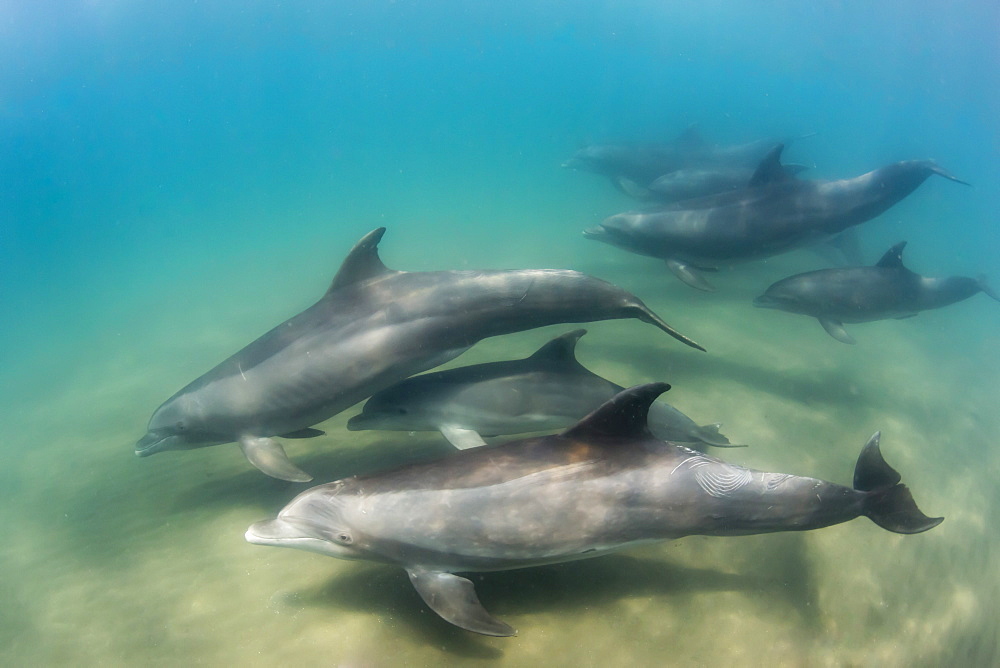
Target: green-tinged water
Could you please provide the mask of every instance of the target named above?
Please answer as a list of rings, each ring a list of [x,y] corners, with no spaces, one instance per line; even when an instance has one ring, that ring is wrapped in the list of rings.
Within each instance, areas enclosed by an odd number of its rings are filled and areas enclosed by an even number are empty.
[[[802,250],[709,275],[715,293],[692,291],[657,261],[582,238],[581,230],[637,205],[596,175],[559,168],[583,141],[668,141],[694,122],[712,143],[817,133],[790,146],[787,159],[810,166],[803,178],[843,179],[898,160],[933,158],[973,188],[935,177],[858,232],[867,262],[906,239],[906,266],[925,276],[986,275],[999,285],[1000,142],[996,31],[1000,10],[983,3],[948,3],[913,16],[891,3],[609,3],[477,4],[399,0],[351,8],[314,4],[50,2],[0,4],[0,627],[0,665],[509,666],[728,665],[835,666],[994,665],[1000,662],[1000,484],[1000,335],[1000,305],[983,295],[912,318],[846,326],[858,344],[837,343],[811,318],[751,307],[751,300],[777,279],[828,265],[819,255]],[[946,521],[922,535],[893,535],[864,518],[816,531],[728,538],[691,537],[580,562],[471,576],[484,607],[519,630],[515,638],[488,638],[449,625],[426,607],[401,568],[252,545],[243,540],[248,525],[272,517],[305,486],[270,479],[249,465],[235,444],[136,458],[132,450],[153,411],[174,392],[322,295],[352,244],[380,225],[388,228],[379,250],[387,266],[399,270],[571,268],[605,279],[636,294],[665,321],[709,350],[700,354],[638,319],[589,323],[576,355],[587,368],[623,386],[666,380],[667,400],[700,424],[723,422],[723,434],[749,448],[712,451],[733,464],[851,484],[856,458],[873,431],[923,511]],[[289,457],[321,483],[454,453],[438,433],[349,432],[344,425],[357,406],[320,425],[325,437],[284,441]],[[574,324],[483,340],[448,366],[524,357]]]

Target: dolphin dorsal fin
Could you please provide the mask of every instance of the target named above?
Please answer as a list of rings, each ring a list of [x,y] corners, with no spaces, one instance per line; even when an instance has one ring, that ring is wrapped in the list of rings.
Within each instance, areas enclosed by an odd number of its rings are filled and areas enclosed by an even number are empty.
[[[528,358],[530,360],[562,363],[576,366],[580,364],[575,356],[575,348],[580,338],[587,333],[587,329],[578,329],[559,336],[546,343]]]
[[[562,437],[585,439],[590,437],[639,438],[651,436],[647,423],[648,412],[655,399],[670,388],[669,384],[660,382],[635,386],[621,391],[573,426],[562,433]]]
[[[875,265],[877,267],[886,269],[895,268],[905,268],[902,259],[902,252],[906,245],[907,241],[903,241],[896,244],[889,249]]]
[[[759,164],[748,184],[749,188],[760,187],[772,183],[779,182],[791,178],[780,162],[781,154],[784,148],[784,144],[777,144]]]
[[[386,230],[386,227],[380,227],[367,234],[359,241],[355,245],[348,254],[327,291],[327,295],[343,287],[389,273],[396,273],[386,267],[382,262],[378,254],[378,245]]]

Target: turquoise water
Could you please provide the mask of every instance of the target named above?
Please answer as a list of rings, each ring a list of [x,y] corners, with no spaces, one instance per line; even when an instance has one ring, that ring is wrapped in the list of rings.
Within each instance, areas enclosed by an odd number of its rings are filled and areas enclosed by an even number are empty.
[[[2,521],[7,533],[0,545],[0,661],[6,665],[252,664],[439,665],[446,663],[589,665],[744,662],[795,665],[993,663],[998,657],[998,508],[998,304],[982,296],[913,319],[847,326],[859,344],[842,346],[808,318],[750,308],[749,301],[774,280],[819,266],[817,256],[803,251],[713,275],[718,292],[702,295],[677,282],[660,263],[583,239],[581,229],[635,205],[597,176],[561,170],[559,165],[585,141],[668,140],[695,121],[711,142],[817,132],[789,149],[789,160],[813,164],[812,178],[850,177],[896,160],[933,157],[973,188],[934,178],[859,232],[868,259],[905,238],[907,266],[924,275],[989,275],[1000,285],[995,211],[1000,205],[999,9],[985,3],[928,4],[912,16],[895,3],[623,3],[545,3],[540,7],[402,2],[319,8],[310,4],[42,2],[0,4],[0,302],[4,359],[0,373]],[[710,352],[696,354],[639,321],[595,322],[578,350],[583,364],[621,385],[666,379],[672,402],[699,422],[723,421],[725,434],[752,447],[723,453],[732,462],[848,483],[860,446],[880,428],[885,456],[904,476],[922,509],[947,521],[926,535],[897,537],[863,520],[800,535],[686,539],[594,560],[476,577],[485,606],[520,630],[518,638],[489,640],[451,627],[426,610],[400,569],[246,544],[246,526],[276,513],[301,487],[263,477],[231,445],[137,459],[131,452],[153,410],[176,390],[321,295],[355,240],[384,224],[382,258],[398,270],[571,267],[622,285]],[[288,443],[289,456],[321,482],[451,452],[435,434],[345,431],[352,409],[323,424],[327,437]],[[526,356],[565,325],[484,341],[451,365]]]

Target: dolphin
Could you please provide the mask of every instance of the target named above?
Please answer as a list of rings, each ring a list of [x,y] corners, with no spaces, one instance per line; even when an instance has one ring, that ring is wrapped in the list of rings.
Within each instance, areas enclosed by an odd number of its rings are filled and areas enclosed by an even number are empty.
[[[662,143],[608,144],[591,144],[580,149],[563,164],[564,168],[587,171],[608,177],[616,187],[628,194],[627,183],[635,184],[640,188],[648,188],[658,177],[683,169],[720,169],[743,168],[751,170],[777,145],[793,141],[797,138],[777,139],[764,139],[742,144],[723,146],[712,145],[703,139],[696,126],[692,125],[671,142]]]
[[[876,217],[907,196],[933,174],[968,185],[930,160],[914,160],[894,163],[854,178],[833,181],[801,180],[793,177],[780,163],[781,148],[780,144],[761,162],[746,188],[674,204],[649,212],[626,212],[609,217],[598,226],[585,230],[583,235],[639,254],[664,259],[669,269],[681,280],[692,287],[707,291],[714,289],[697,270],[713,270],[719,267],[772,256],[832,239],[852,227]]]
[[[853,488],[812,478],[747,469],[653,437],[647,427],[647,409],[669,385],[653,383],[624,390],[562,434],[461,451],[441,460],[420,463],[365,477],[354,477],[315,487],[297,496],[272,520],[252,524],[244,536],[252,544],[296,548],[345,559],[366,560],[402,566],[425,603],[446,621],[473,632],[496,636],[512,636],[516,630],[487,612],[478,599],[472,581],[454,573],[505,570],[593,557],[642,543],[694,535],[728,536],[817,529],[865,516],[889,531],[906,534],[928,531],[944,519],[927,517],[919,510],[899,474],[882,459],[877,432],[864,446],[855,469]]]
[[[350,418],[346,427],[351,430],[439,431],[454,446],[461,449],[486,445],[481,435],[494,436],[567,428],[624,389],[586,369],[575,357],[575,348],[586,329],[578,329],[552,339],[530,356],[523,359],[472,365],[413,377],[378,392],[367,401],[361,413]],[[662,440],[705,446],[733,447],[727,438],[719,433],[719,424],[699,426],[677,409],[665,402],[654,402],[649,411],[649,426],[652,433]]]
[[[624,177],[619,177],[619,184],[622,190],[634,198],[642,200],[651,200],[662,203],[670,203],[699,198],[743,188],[748,185],[756,169],[748,167],[720,167],[716,168],[696,168],[680,169],[663,175],[654,180],[646,189]],[[795,164],[786,164],[782,166],[790,175],[796,175],[808,169],[807,165]]]
[[[912,272],[903,265],[902,252],[906,245],[905,241],[892,246],[874,266],[825,269],[798,274],[776,282],[752,302],[755,306],[780,310],[816,317],[827,333],[835,339],[852,345],[856,341],[844,330],[843,323],[858,323],[892,318],[903,319],[917,315],[920,311],[944,307],[983,292],[995,300],[1000,299],[983,278],[958,277],[928,278]]]
[[[187,449],[237,442],[250,463],[269,476],[303,483],[312,478],[290,462],[276,436],[307,438],[323,434],[312,427],[384,388],[453,359],[483,338],[559,323],[634,318],[650,323],[688,345],[705,349],[673,329],[635,296],[611,284],[574,271],[547,270],[406,272],[387,269],[378,256],[378,245],[386,228],[378,228],[361,239],[348,255],[325,295],[310,308],[282,323],[173,395],[152,414],[146,435],[135,445],[136,455],[147,456],[164,450]]]

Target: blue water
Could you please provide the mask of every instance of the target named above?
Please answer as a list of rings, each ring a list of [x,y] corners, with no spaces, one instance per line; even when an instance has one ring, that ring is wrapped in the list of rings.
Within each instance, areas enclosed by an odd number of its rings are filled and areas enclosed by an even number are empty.
[[[659,661],[712,664],[750,655],[786,664],[997,661],[998,495],[995,488],[1000,308],[984,296],[918,318],[851,327],[858,346],[838,345],[808,319],[751,309],[747,302],[773,280],[817,266],[817,257],[801,252],[721,273],[715,295],[698,294],[676,281],[659,263],[582,239],[581,229],[635,205],[599,177],[558,167],[584,142],[667,141],[694,122],[709,140],[725,143],[816,132],[789,149],[789,159],[813,165],[810,178],[847,178],[897,160],[931,157],[973,187],[934,178],[860,232],[871,262],[893,243],[907,239],[906,265],[923,275],[987,275],[1000,285],[1000,124],[1000,8],[990,3],[793,2],[547,2],[543,3],[381,2],[368,3],[122,2],[0,2],[0,343],[5,351],[0,380],[2,517],[10,532],[0,549],[0,588],[9,604],[0,615],[0,662],[10,665],[340,662],[346,665],[440,664],[444,660],[594,664]],[[625,286],[711,351],[701,358],[637,323],[596,323],[580,357],[619,384],[669,379],[680,406],[754,446],[730,457],[743,464],[847,481],[856,452],[871,431],[883,428],[885,449],[928,512],[949,517],[934,533],[899,538],[858,522],[802,536],[693,540],[531,575],[492,576],[484,592],[522,632],[510,641],[473,638],[432,618],[395,570],[247,546],[241,538],[248,523],[274,513],[298,489],[261,479],[230,446],[136,460],[131,451],[153,409],[174,391],[322,294],[347,250],[364,232],[385,225],[382,256],[390,267],[408,270],[551,267],[580,269]],[[432,436],[348,435],[341,424],[350,411],[328,424],[329,439],[291,452],[333,478],[448,449]],[[564,327],[486,341],[459,363],[523,356]],[[780,580],[791,570],[809,574],[809,586]],[[792,589],[792,603],[767,604]]]

